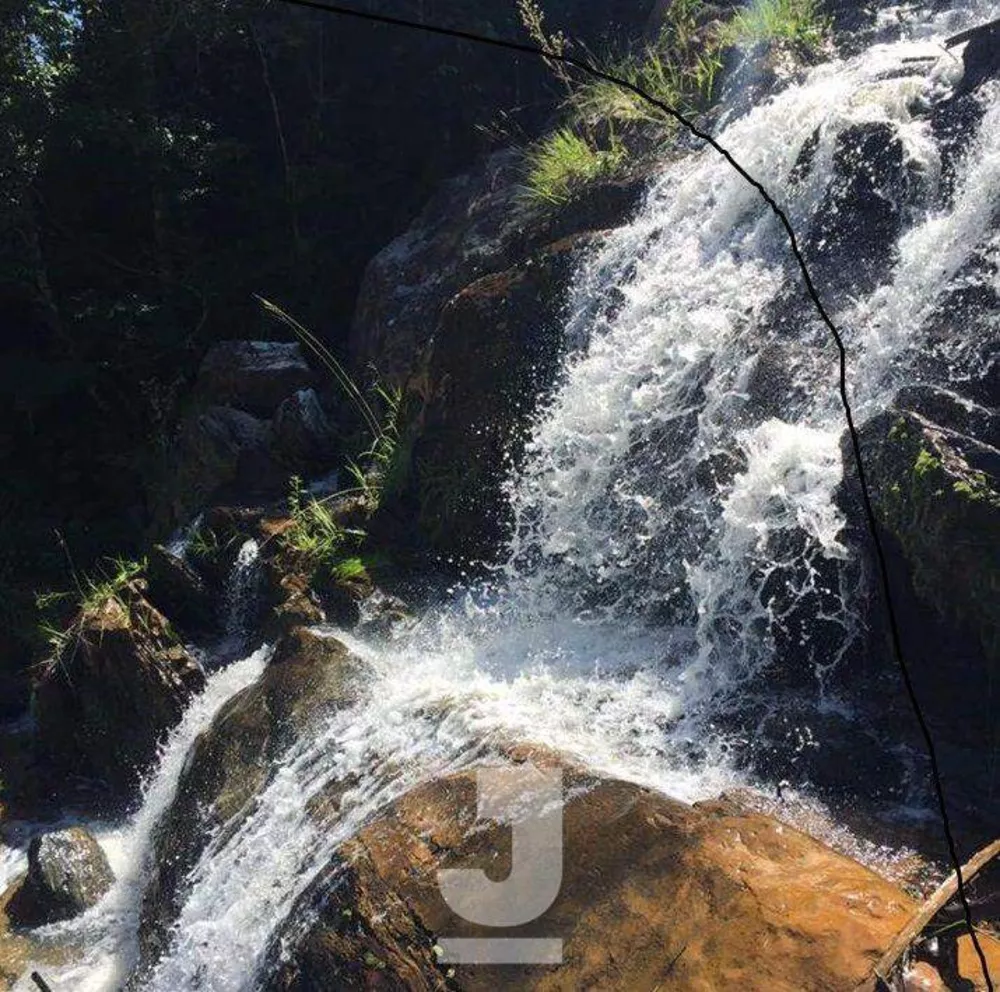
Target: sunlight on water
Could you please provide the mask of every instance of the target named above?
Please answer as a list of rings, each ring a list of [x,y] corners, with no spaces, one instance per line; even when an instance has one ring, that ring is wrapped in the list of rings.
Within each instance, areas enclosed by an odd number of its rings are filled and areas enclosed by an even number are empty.
[[[172,948],[141,987],[153,990],[236,990],[250,987],[273,930],[343,840],[405,790],[516,740],[543,743],[597,769],[693,801],[745,780],[720,719],[768,664],[794,613],[817,617],[840,632],[832,648],[802,644],[803,655],[818,677],[835,666],[855,623],[840,514],[833,497],[843,474],[840,446],[844,423],[835,381],[836,350],[802,297],[783,234],[755,193],[710,150],[665,165],[636,220],[612,234],[579,268],[566,311],[571,355],[532,432],[524,468],[508,487],[516,525],[507,562],[488,585],[456,593],[454,600],[384,640],[337,634],[372,670],[365,696],[294,744],[266,785],[252,813],[233,830],[212,840],[191,873]],[[836,316],[851,347],[852,400],[865,415],[884,407],[926,336],[926,321],[942,292],[988,233],[1000,185],[1000,108],[989,107],[948,207],[940,205],[941,157],[926,115],[914,109],[954,83],[955,69],[943,64],[928,78],[898,75],[902,57],[925,53],[935,38],[996,13],[993,4],[980,4],[911,24],[909,41],[881,44],[848,61],[824,65],[726,128],[719,140],[785,204],[796,228],[806,230],[832,184],[838,135],[858,123],[889,122],[917,181],[895,257],[873,290],[846,295]],[[116,840],[120,879],[109,897],[80,921],[49,930],[50,939],[78,939],[88,947],[85,963],[60,977],[63,986],[87,991],[114,988],[135,961],[135,932],[144,868],[154,824],[170,803],[190,745],[227,698],[258,676],[267,658],[264,650],[215,675],[171,738],[140,813]],[[339,782],[349,787],[335,823],[321,825],[307,807]]]

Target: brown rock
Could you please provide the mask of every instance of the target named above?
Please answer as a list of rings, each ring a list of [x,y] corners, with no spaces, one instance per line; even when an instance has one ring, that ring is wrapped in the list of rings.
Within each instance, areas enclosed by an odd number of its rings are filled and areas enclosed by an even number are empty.
[[[133,797],[142,775],[155,759],[158,742],[179,720],[191,696],[204,685],[204,673],[179,642],[166,619],[143,598],[141,584],[135,583],[119,596],[111,597],[77,618],[62,652],[50,662],[34,689],[40,752],[60,776],[77,775],[99,780],[115,800],[125,802]]]
[[[554,903],[536,921],[500,931],[504,937],[543,937],[563,940],[562,964],[546,966],[450,966],[438,960],[442,937],[498,937],[498,931],[459,919],[443,899],[436,876],[439,868],[481,867],[496,881],[509,873],[510,829],[491,822],[476,824],[477,796],[475,772],[465,771],[412,790],[341,849],[338,857],[307,891],[287,923],[286,937],[309,919],[315,920],[283,960],[276,949],[266,988],[284,992],[326,989],[456,989],[494,992],[498,989],[681,989],[703,992],[733,989],[773,992],[814,992],[871,987],[869,971],[914,907],[905,892],[797,831],[761,815],[737,813],[711,804],[691,807],[628,783],[601,778],[568,765],[565,769],[563,882]],[[551,765],[554,759],[536,752],[533,761]]]
[[[949,992],[948,987],[942,979],[938,971],[930,963],[923,961],[918,961],[905,971],[903,977],[902,992]]]

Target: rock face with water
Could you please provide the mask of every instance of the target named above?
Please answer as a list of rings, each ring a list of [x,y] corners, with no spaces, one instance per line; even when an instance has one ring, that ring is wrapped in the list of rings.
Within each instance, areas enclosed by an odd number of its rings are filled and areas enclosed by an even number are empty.
[[[211,590],[205,580],[185,558],[160,545],[155,545],[150,552],[147,579],[149,586],[149,597],[165,615],[169,616],[183,634],[190,639],[202,638],[216,627],[218,622],[218,608]]]
[[[60,653],[50,661],[35,687],[34,708],[38,724],[38,745],[51,770],[52,782],[70,775],[89,778],[116,803],[133,797],[142,773],[150,767],[163,734],[178,722],[188,701],[204,684],[204,673],[181,644],[166,618],[148,603],[138,582],[119,595],[106,600],[85,611],[78,619]]]
[[[567,289],[580,254],[599,240],[599,232],[625,220],[641,200],[646,177],[602,181],[584,195],[557,206],[528,206],[519,193],[521,163],[514,154],[500,153],[490,158],[481,170],[450,182],[428,205],[409,230],[380,253],[369,265],[359,299],[351,341],[353,365],[361,376],[369,365],[403,390],[409,425],[402,442],[406,471],[402,491],[395,494],[380,524],[395,542],[412,542],[421,533],[439,551],[492,560],[505,534],[507,506],[499,489],[519,451],[527,421],[554,379],[564,349],[561,331]]]
[[[401,798],[350,841],[304,895],[288,923],[284,961],[276,949],[268,992],[317,992],[321,989],[405,988],[462,990],[674,987],[709,992],[729,988],[799,992],[854,989],[870,978],[870,969],[913,909],[913,901],[898,888],[804,835],[765,816],[746,814],[723,802],[687,806],[645,789],[568,765],[563,768],[565,796],[561,885],[553,903],[534,921],[500,931],[461,919],[443,899],[437,873],[444,868],[481,868],[496,882],[510,873],[508,829],[492,821],[477,824],[477,775],[471,769],[422,786]],[[544,967],[451,965],[441,960],[444,938],[498,937],[561,939],[563,963]],[[526,749],[516,753],[551,769],[554,757]]]
[[[252,812],[254,800],[277,769],[277,761],[298,735],[305,733],[315,720],[355,701],[360,696],[364,666],[337,640],[299,627],[285,636],[260,680],[231,699],[220,712],[209,729],[197,739],[180,780],[176,797],[158,828],[155,841],[155,869],[144,892],[140,941],[143,967],[148,967],[162,955],[185,893],[185,877],[196,864],[216,831],[223,829],[231,835]]]
[[[69,919],[93,907],[110,888],[114,881],[114,875],[104,853],[96,839],[83,828],[75,827],[35,837],[28,848],[28,874],[9,904],[7,913],[17,925],[34,926]]]

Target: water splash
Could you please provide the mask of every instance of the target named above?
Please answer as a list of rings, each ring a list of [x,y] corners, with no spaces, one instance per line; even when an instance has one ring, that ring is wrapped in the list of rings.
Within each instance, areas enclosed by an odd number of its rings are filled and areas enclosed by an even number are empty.
[[[202,693],[192,702],[179,725],[171,733],[162,747],[157,769],[144,786],[142,804],[133,819],[116,830],[100,829],[99,838],[116,875],[116,883],[99,904],[78,919],[37,929],[32,936],[44,944],[82,948],[81,961],[62,970],[44,969],[58,988],[71,988],[80,992],[100,992],[120,988],[137,960],[137,935],[141,898],[152,849],[153,831],[174,798],[182,770],[195,739],[207,728],[226,701],[257,679],[268,661],[272,650],[265,645],[246,658],[210,675]],[[35,988],[25,976],[15,988],[29,990]]]

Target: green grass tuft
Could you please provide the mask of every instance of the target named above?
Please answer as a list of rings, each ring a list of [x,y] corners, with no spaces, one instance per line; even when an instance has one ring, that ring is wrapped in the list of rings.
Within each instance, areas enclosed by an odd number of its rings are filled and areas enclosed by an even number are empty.
[[[564,127],[543,139],[527,152],[526,192],[529,199],[557,204],[567,201],[577,189],[587,182],[605,174],[613,173],[625,155],[617,141],[612,140],[612,147],[606,150],[599,150],[587,139],[569,127]]]
[[[772,42],[783,42],[807,52],[813,52],[823,45],[829,32],[830,21],[822,15],[820,0],[754,0],[751,6],[738,12],[729,23],[722,35],[724,43],[744,46]]]

